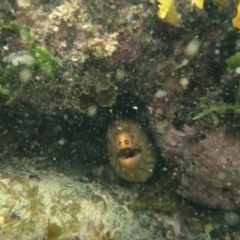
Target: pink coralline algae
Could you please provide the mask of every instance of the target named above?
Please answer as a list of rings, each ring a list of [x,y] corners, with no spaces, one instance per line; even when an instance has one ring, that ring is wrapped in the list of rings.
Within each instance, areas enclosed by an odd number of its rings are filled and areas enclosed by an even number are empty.
[[[220,125],[214,128],[204,131],[200,131],[197,127],[193,126],[184,125],[181,130],[177,130],[169,120],[162,116],[163,113],[155,102],[150,108],[150,123],[155,135],[156,141],[162,152],[162,154],[168,162],[169,166],[180,169],[181,173],[181,181],[178,187],[178,193],[183,197],[213,208],[221,208],[227,210],[235,210],[239,209],[240,197],[240,139],[227,133],[225,125]]]

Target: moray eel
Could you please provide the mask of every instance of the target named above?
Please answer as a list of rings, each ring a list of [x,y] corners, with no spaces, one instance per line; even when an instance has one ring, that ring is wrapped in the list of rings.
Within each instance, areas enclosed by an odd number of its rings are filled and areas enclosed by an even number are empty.
[[[128,181],[135,182],[141,182],[145,181],[152,176],[156,161],[154,148],[148,139],[141,126],[131,121],[122,120],[116,123],[109,127],[107,135],[107,148],[108,156],[110,163],[119,177]]]

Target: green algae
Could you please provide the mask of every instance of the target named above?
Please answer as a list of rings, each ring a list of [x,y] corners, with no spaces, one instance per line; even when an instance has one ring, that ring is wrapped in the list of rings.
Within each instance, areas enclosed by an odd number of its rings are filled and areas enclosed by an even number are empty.
[[[225,113],[226,111],[231,110],[236,114],[240,114],[240,105],[235,105],[227,104],[225,105],[213,106],[206,109],[201,112],[194,117],[193,120],[195,120],[195,121],[200,119],[207,115],[212,113],[214,112],[221,113]]]
[[[153,188],[149,190],[144,193],[140,194],[140,197],[136,199],[132,206],[134,208],[147,208],[160,210],[173,213],[179,210],[180,208],[182,211],[182,205],[181,207],[178,203],[178,196],[176,193],[176,188],[178,184],[180,177],[180,171],[176,169],[172,172],[161,178],[159,182],[157,182]]]
[[[205,109],[204,110],[193,117],[192,120],[196,121],[202,119],[203,119],[207,116],[209,116],[214,113],[221,114],[223,114],[227,112],[227,111],[231,111],[235,114],[240,114],[240,89],[239,85],[240,81],[239,77],[236,75],[239,75],[237,68],[240,68],[240,52],[236,52],[235,54],[230,57],[225,61],[227,65],[226,72],[237,77],[238,86],[237,88],[236,86],[237,90],[235,93],[235,104],[217,104],[209,107]]]
[[[29,45],[30,49],[28,52],[32,57],[34,61],[32,65],[27,67],[23,64],[16,66],[8,66],[6,69],[2,64],[0,67],[0,78],[1,82],[0,87],[0,94],[7,99],[6,100],[5,105],[11,105],[18,99],[28,90],[31,88],[31,81],[26,81],[19,79],[19,73],[27,68],[31,74],[37,73],[40,68],[44,73],[50,78],[48,83],[43,83],[37,88],[31,89],[37,92],[47,91],[51,86],[55,84],[55,80],[53,78],[59,69],[59,64],[56,58],[45,48],[40,46],[30,34],[24,26],[19,24],[14,21],[9,21],[9,28],[13,29],[18,31],[20,35]],[[11,80],[13,84],[8,84]]]
[[[59,68],[59,66],[58,62],[54,56],[46,49],[37,44],[35,40],[30,34],[24,26],[19,24],[14,21],[11,21],[10,24],[11,28],[12,28],[18,31],[23,39],[25,39],[31,48],[30,52],[32,56],[40,67],[48,76],[52,77],[55,75]]]
[[[226,60],[227,68],[228,69],[226,69],[228,73],[233,74],[231,73],[236,73],[236,70],[239,66],[240,68],[240,52],[237,52]]]

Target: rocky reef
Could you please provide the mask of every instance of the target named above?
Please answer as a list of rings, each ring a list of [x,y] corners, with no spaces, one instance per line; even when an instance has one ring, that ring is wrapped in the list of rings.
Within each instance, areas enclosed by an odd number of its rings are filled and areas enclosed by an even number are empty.
[[[169,165],[173,168],[178,168],[181,172],[181,182],[176,190],[183,198],[192,200],[201,204],[214,208],[221,208],[227,210],[239,210],[239,186],[238,177],[240,168],[239,163],[239,126],[238,122],[239,116],[239,82],[237,58],[238,46],[237,48],[238,37],[234,35],[234,31],[229,24],[229,28],[225,29],[216,28],[199,38],[192,39],[183,49],[184,54],[191,58],[186,60],[188,65],[190,64],[192,71],[190,76],[186,77],[186,73],[180,76],[178,84],[183,87],[183,91],[178,92],[178,98],[174,90],[161,92],[149,105],[149,115],[150,123],[155,134],[156,141]],[[169,20],[164,16],[165,20],[176,26],[187,24]],[[237,15],[232,19],[232,23],[235,27],[240,28],[236,23],[238,16],[238,11]],[[187,70],[184,63],[180,68]],[[226,11],[232,11],[229,5]],[[178,12],[176,5],[175,14]],[[196,0],[196,6],[201,9],[198,5]],[[199,64],[198,58],[202,62]],[[233,3],[231,7],[235,7]],[[162,16],[160,10],[159,15]],[[206,6],[207,2],[203,4]]]
[[[139,201],[132,206],[148,207],[165,211],[186,213],[180,202],[185,201],[212,209],[224,211],[229,227],[235,231],[235,227],[239,225],[238,215],[240,207],[240,165],[239,161],[240,145],[240,85],[239,81],[240,67],[240,40],[238,32],[240,28],[240,5],[238,0],[133,0],[129,1],[61,0],[52,1],[40,0],[3,0],[0,4],[0,82],[1,130],[0,148],[3,153],[4,165],[8,157],[14,165],[14,158],[32,158],[39,155],[52,166],[58,158],[57,168],[66,170],[70,166],[86,168],[84,181],[100,180],[102,175],[111,181],[121,182],[118,177],[133,182],[143,182],[138,187],[147,191],[142,194],[152,197],[151,201],[139,193]],[[115,232],[110,234],[100,222],[100,239],[111,239],[115,237]],[[211,227],[204,230],[209,238],[217,236],[217,230],[227,237],[228,230],[221,232],[215,224],[213,232]],[[2,183],[2,189],[11,195],[16,193],[9,191],[6,184]],[[231,225],[229,215],[237,217],[235,223]],[[117,175],[110,168],[109,159]],[[65,224],[58,224],[63,232]],[[112,126],[113,121],[121,124]],[[145,145],[147,154],[143,155]],[[60,234],[54,237],[61,239]]]
[[[0,235],[2,239],[60,239],[100,239],[111,240],[116,239],[133,238],[136,232],[140,230],[140,226],[132,216],[132,212],[123,205],[118,203],[106,189],[101,190],[91,184],[81,186],[65,176],[53,173],[49,176],[45,175],[40,182],[23,178],[3,178],[1,173],[0,190],[1,203],[0,206]],[[151,237],[146,229],[141,229],[144,238],[147,239]],[[127,224],[124,227],[123,222],[132,224],[126,231]],[[121,231],[123,227],[125,231]]]

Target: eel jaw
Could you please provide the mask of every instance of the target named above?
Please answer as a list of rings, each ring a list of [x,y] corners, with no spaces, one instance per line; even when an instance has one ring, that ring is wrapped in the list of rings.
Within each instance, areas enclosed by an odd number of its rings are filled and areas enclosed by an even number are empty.
[[[141,159],[141,151],[140,149],[126,148],[127,149],[123,149],[118,153],[117,158],[121,166],[126,169],[133,169],[137,167],[138,166]]]

